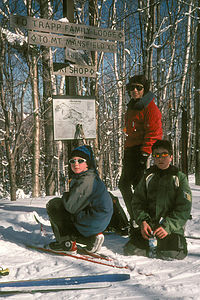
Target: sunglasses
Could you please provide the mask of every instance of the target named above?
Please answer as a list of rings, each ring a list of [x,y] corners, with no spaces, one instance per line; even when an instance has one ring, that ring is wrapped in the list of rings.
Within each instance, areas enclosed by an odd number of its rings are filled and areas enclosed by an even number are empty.
[[[132,91],[136,88],[139,92],[140,91],[145,88],[144,87],[143,85],[133,84],[130,86],[130,91]]]
[[[81,158],[79,159],[70,159],[69,162],[71,164],[75,164],[77,162],[80,164],[84,163],[85,161],[86,163],[86,159]]]
[[[162,158],[160,157],[164,158],[169,156],[169,153],[165,152],[161,153],[156,153],[152,155],[154,158]]]

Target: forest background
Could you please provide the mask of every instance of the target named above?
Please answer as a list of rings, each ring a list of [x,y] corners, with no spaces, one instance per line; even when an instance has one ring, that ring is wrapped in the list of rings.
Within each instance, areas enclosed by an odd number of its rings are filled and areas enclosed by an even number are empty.
[[[65,95],[94,96],[96,104],[97,136],[95,140],[84,141],[93,147],[97,161],[98,170],[102,179],[110,190],[116,189],[121,172],[125,134],[123,130],[124,126],[124,116],[128,99],[125,86],[130,76],[140,73],[144,73],[151,83],[151,89],[156,95],[156,102],[162,114],[164,137],[172,140],[174,152],[174,163],[186,174],[195,174],[195,184],[200,185],[200,23],[200,0],[171,1],[141,0],[3,0],[0,4],[0,195],[4,197],[9,196],[12,201],[17,200],[17,191],[21,189],[26,193],[31,193],[31,197],[38,197],[42,195],[59,195],[68,188],[69,175],[68,164],[68,155],[72,148],[83,143],[83,139],[62,141],[55,141],[53,134],[52,100],[54,95]],[[25,28],[11,27],[10,22],[10,15],[18,15],[55,20],[120,30],[124,30],[125,42],[117,42],[117,53],[112,53],[89,51],[80,51],[81,56],[86,60],[89,65],[94,65],[98,68],[96,78],[56,76],[52,72],[53,62],[65,61],[64,49],[39,45],[29,45],[27,38],[28,32]]]

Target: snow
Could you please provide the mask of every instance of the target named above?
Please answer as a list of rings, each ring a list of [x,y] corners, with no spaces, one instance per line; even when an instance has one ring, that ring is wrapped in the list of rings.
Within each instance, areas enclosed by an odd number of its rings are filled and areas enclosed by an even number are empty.
[[[13,44],[17,42],[21,46],[26,42],[27,44],[27,37],[26,37],[22,35],[13,33],[10,31],[6,29],[2,28],[2,32],[5,34],[7,39],[10,44]]]
[[[126,281],[117,282],[113,282],[110,287],[96,290],[95,289],[70,291],[62,291],[45,293],[37,292],[33,294],[0,295],[1,299],[9,298],[9,300],[24,299],[75,299],[84,300],[93,299],[97,300],[108,299],[153,299],[151,300],[160,299],[200,299],[199,293],[200,289],[200,231],[200,186],[194,185],[194,175],[189,178],[193,196],[192,220],[189,220],[186,227],[186,233],[188,244],[189,255],[182,261],[165,261],[134,256],[123,256],[123,246],[128,241],[128,237],[121,237],[114,234],[105,235],[105,240],[101,252],[115,258],[122,266],[128,264],[131,270],[113,268],[71,258],[51,255],[26,248],[24,244],[45,244],[54,239],[48,219],[45,206],[51,197],[35,198],[23,197],[22,193],[18,193],[22,197],[15,202],[12,202],[8,199],[0,199],[0,265],[4,268],[9,268],[10,272],[8,276],[0,277],[0,282],[12,280],[22,280],[54,277],[77,276],[96,274],[127,273],[131,274],[131,279]],[[46,221],[42,231],[40,225],[35,221],[34,212],[42,219]],[[114,194],[118,196],[123,206],[124,205],[119,191],[115,191]]]

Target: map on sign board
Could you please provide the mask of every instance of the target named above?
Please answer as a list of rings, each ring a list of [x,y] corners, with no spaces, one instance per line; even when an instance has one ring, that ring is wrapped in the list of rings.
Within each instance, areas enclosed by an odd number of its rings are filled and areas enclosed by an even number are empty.
[[[54,140],[72,140],[77,138],[77,130],[78,125],[83,128],[84,138],[88,139],[92,139],[96,138],[96,128],[95,105],[95,99],[93,98],[75,96],[77,97],[58,96],[54,96],[53,101],[53,109],[54,131]],[[83,137],[78,137],[79,138]]]

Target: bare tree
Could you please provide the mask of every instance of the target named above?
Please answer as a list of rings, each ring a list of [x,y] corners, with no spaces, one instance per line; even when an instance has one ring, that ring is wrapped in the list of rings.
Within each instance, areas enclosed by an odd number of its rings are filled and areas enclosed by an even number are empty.
[[[5,141],[6,151],[8,162],[9,173],[10,183],[10,191],[11,201],[16,201],[16,181],[15,164],[15,160],[14,151],[12,151],[11,144],[12,143],[10,134],[11,124],[11,115],[10,115],[6,100],[3,83],[4,82],[3,78],[4,74],[3,66],[5,61],[5,50],[6,52],[5,40],[3,37],[2,32],[0,27],[0,85],[1,97],[0,95],[1,102],[1,106],[3,110],[5,121]]]
[[[33,148],[32,177],[32,196],[37,198],[40,194],[40,180],[39,176],[40,172],[40,116],[39,118],[40,110],[39,102],[38,83],[38,63],[37,59],[33,53],[32,52],[32,56],[30,64],[30,73],[32,89],[33,109],[33,115],[34,119],[33,127],[34,125],[33,136]]]
[[[181,131],[182,153],[181,158],[182,156],[181,163],[182,171],[186,174],[188,175],[188,148],[187,150],[188,144],[188,127],[189,111],[186,109],[189,108],[188,102],[189,104],[190,100],[189,98],[188,100],[188,94],[186,91],[186,80],[190,63],[191,43],[191,21],[192,15],[191,17],[192,9],[192,4],[193,1],[189,4],[188,15],[187,29],[186,36],[186,43],[185,54],[182,79],[180,93],[180,103],[182,110],[182,118],[181,122],[182,122],[181,126],[182,130]]]
[[[52,91],[53,91],[52,87],[51,76],[50,55],[50,51],[49,47],[41,46],[42,51],[42,55],[43,75],[42,73],[43,81],[43,96],[44,118],[45,140],[45,179],[46,195],[54,195],[56,190],[55,175],[54,152],[53,124],[52,103]],[[53,8],[49,4],[49,0],[40,0],[40,5],[41,17],[48,19],[52,18]]]
[[[40,112],[39,100],[38,79],[38,61],[37,57],[38,51],[35,51],[34,48],[29,47],[28,51],[29,53],[29,69],[32,89],[33,111],[33,150],[32,171],[32,196],[37,198],[40,194],[40,180],[39,176],[40,172],[40,120],[39,116]],[[27,12],[28,16],[31,16],[32,8],[32,1],[28,0],[27,3]]]
[[[118,177],[120,177],[122,170],[123,148],[124,143],[123,128],[124,122],[123,117],[124,115],[123,110],[125,97],[125,50],[124,45],[125,44],[121,43],[121,47],[119,49],[120,55],[116,55],[118,54],[116,53],[113,54],[114,58],[114,71],[116,83],[118,98],[117,121],[118,119],[117,126],[117,137],[118,143],[117,147],[118,155]],[[116,24],[117,20],[116,4],[116,0],[113,3],[113,23]],[[124,9],[126,9],[126,5],[124,2]]]
[[[196,41],[196,58],[195,83],[195,111],[196,127],[195,134],[196,132],[195,147],[196,160],[195,179],[195,183],[200,186],[200,25],[199,21],[197,26]],[[198,9],[198,21],[200,18],[200,9]],[[198,7],[200,7],[200,0],[198,0]]]
[[[0,49],[1,53],[0,58],[0,85],[1,91],[0,96],[1,102],[1,106],[4,118],[4,137],[6,150],[6,154],[8,162],[8,170],[10,182],[10,196],[12,201],[16,201],[17,179],[17,170],[21,170],[17,163],[19,148],[25,144],[26,139],[22,139],[23,132],[24,118],[23,102],[29,79],[29,76],[26,77],[23,82],[18,81],[18,87],[14,80],[17,76],[14,71],[14,66],[13,66],[11,46],[7,40],[5,35],[2,34],[2,30],[0,26],[0,41],[1,45]],[[16,95],[17,87],[20,92],[17,98]]]

